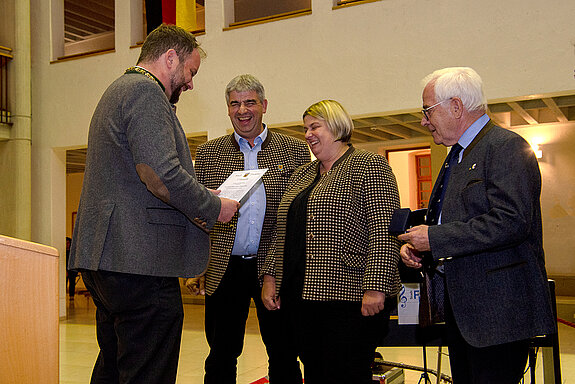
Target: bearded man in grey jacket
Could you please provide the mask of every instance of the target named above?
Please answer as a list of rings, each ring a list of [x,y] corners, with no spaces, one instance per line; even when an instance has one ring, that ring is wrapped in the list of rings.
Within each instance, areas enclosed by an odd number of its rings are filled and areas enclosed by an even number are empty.
[[[183,319],[183,310],[178,277],[194,277],[204,271],[208,260],[209,240],[207,232],[217,221],[228,222],[237,211],[238,203],[228,199],[220,198],[197,182],[185,134],[176,116],[174,106],[182,92],[193,88],[193,78],[199,70],[202,53],[194,36],[179,27],[162,25],[150,33],[143,44],[138,63],[110,85],[103,95],[93,115],[89,131],[86,169],[70,255],[69,269],[81,271],[84,282],[96,305],[97,336],[100,350],[92,375],[92,383],[175,383],[176,379]]]

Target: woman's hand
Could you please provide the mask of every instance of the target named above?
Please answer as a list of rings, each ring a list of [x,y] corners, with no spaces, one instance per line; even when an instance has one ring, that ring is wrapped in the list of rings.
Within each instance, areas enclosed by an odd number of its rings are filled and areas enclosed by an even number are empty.
[[[384,309],[385,293],[373,290],[366,290],[363,296],[361,312],[363,316],[372,316],[378,313]]]
[[[268,275],[264,275],[263,285],[262,287],[261,298],[264,305],[268,310],[276,310],[280,308],[280,298],[276,294],[276,284],[275,277]]]

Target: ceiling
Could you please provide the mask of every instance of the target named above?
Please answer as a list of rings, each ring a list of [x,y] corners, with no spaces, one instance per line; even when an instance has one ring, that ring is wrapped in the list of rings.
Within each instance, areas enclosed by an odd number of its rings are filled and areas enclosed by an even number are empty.
[[[508,129],[513,129],[542,124],[557,124],[575,121],[575,94],[543,97],[536,96],[520,99],[513,99],[505,101],[495,101],[488,104],[488,112],[491,118],[499,125]],[[354,118],[354,130],[351,142],[358,143],[373,142],[416,138],[430,135],[429,131],[421,125],[422,114],[420,110],[407,111],[409,112],[381,114],[368,117]],[[303,125],[299,124],[271,129],[302,139],[304,135]]]
[[[495,101],[489,104],[489,114],[496,124],[508,129],[514,129],[542,125],[541,129],[546,129],[550,126],[570,122],[575,122],[575,94],[552,96],[534,96],[523,98],[516,98],[505,101]],[[355,127],[351,141],[356,144],[367,143],[387,142],[396,140],[429,137],[430,135],[426,128],[420,125],[422,115],[419,109],[406,112],[398,113],[385,113],[364,117],[358,117],[353,119]],[[66,163],[67,173],[76,173],[84,171],[86,148],[67,150]],[[304,130],[302,124],[269,127],[273,131],[279,132],[304,140]],[[207,141],[207,133],[187,137],[192,155],[194,158],[197,146]]]

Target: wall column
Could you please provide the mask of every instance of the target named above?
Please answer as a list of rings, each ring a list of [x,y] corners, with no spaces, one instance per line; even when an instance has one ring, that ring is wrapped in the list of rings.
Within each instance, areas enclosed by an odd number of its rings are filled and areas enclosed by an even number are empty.
[[[14,91],[12,119],[13,124],[9,144],[13,158],[14,174],[13,178],[14,198],[14,215],[12,219],[14,224],[11,236],[27,240],[31,240],[31,64],[30,23],[30,1],[15,1],[15,19],[14,28],[15,44],[13,52],[14,59],[11,64],[11,72],[13,76]]]

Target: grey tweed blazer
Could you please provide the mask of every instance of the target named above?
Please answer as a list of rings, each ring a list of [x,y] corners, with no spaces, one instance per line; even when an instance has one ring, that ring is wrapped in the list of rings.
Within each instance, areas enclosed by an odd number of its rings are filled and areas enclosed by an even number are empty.
[[[208,261],[209,237],[195,222],[203,222],[208,229],[215,223],[220,211],[220,200],[197,182],[189,149],[184,132],[172,107],[158,83],[138,73],[125,74],[111,84],[102,97],[93,115],[89,132],[86,169],[70,254],[69,269],[103,270],[143,275],[193,277],[204,271]],[[153,181],[152,193],[140,179],[140,173]]]
[[[452,171],[444,199],[442,214],[442,225],[429,226],[429,238],[432,255],[435,260],[446,259],[444,264],[448,295],[456,322],[463,336],[468,343],[476,347],[483,347],[506,343],[556,331],[556,323],[552,311],[544,260],[540,203],[541,179],[538,163],[528,143],[518,134],[496,126],[490,120],[465,150],[461,161]]]
[[[394,210],[399,207],[399,197],[395,177],[385,158],[380,155],[350,146],[346,153],[335,163],[330,171],[324,174],[309,196],[308,207],[306,233],[306,268],[302,298],[312,300],[332,300],[361,301],[365,290],[375,290],[390,296],[399,292],[400,282],[398,271],[399,247],[397,239],[388,233],[388,226]],[[277,238],[268,256],[263,273],[275,276],[277,293],[281,287],[285,236],[288,210],[294,198],[314,181],[319,171],[320,162],[316,160],[299,168],[292,177],[278,209]]]
[[[297,167],[310,161],[310,153],[308,147],[303,141],[270,131],[268,131],[267,139],[262,143],[262,148],[258,155],[258,168],[270,168],[262,177],[266,195],[266,209],[257,258],[259,270],[263,265],[264,260],[269,248],[276,223],[276,211],[289,179],[292,174]],[[244,157],[233,134],[214,139],[198,147],[195,162],[198,180],[207,187],[215,189],[234,171],[244,170]],[[210,234],[212,243],[210,259],[206,275],[206,292],[209,296],[215,292],[226,270],[235,239],[237,220],[237,213],[232,220],[226,224],[217,222]]]

